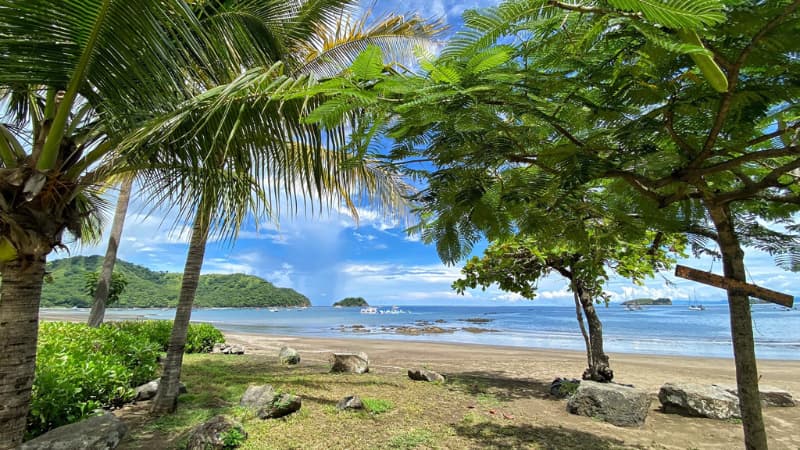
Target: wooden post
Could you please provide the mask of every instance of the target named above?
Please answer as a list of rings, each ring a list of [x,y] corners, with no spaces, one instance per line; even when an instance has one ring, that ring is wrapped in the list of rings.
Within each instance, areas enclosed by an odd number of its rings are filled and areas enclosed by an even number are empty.
[[[727,278],[708,272],[702,271],[679,265],[677,265],[675,272],[676,276],[727,290],[739,290],[751,297],[757,298],[791,308],[794,300],[793,296],[785,294],[755,285]]]

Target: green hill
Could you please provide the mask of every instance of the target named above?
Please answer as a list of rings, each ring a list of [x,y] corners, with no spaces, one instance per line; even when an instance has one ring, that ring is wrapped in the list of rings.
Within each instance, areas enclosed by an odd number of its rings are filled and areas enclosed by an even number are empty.
[[[200,307],[250,307],[273,306],[310,306],[310,299],[290,288],[279,288],[259,277],[241,274],[224,275],[210,274],[201,276],[194,305]],[[118,303],[112,307],[169,307],[177,305],[182,274],[176,273],[151,271],[145,267],[118,260],[115,267],[115,271],[123,274],[128,284]],[[86,307],[91,306],[91,299],[84,293],[85,273],[92,271],[98,271],[102,263],[102,256],[78,256],[49,262],[47,268],[52,282],[44,283],[41,306],[73,306]]]
[[[365,299],[361,297],[347,297],[333,304],[332,306],[337,307],[337,306],[346,307],[365,307],[369,306]]]

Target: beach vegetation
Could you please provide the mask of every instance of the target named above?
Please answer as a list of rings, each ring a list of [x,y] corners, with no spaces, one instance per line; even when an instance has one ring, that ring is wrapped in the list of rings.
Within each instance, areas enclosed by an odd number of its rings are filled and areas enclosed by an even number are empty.
[[[410,450],[420,447],[430,447],[434,445],[436,441],[434,434],[428,430],[424,429],[415,429],[408,432],[396,435],[391,437],[388,442],[389,448],[394,449]]]

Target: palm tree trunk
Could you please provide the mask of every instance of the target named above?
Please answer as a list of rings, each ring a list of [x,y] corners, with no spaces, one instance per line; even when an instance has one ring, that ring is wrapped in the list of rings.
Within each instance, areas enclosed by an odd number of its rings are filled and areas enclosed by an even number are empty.
[[[110,289],[113,271],[117,257],[117,253],[122,234],[124,223],[128,208],[133,182],[133,177],[129,177],[122,181],[115,213],[110,235],[107,249],[95,291],[94,302],[89,316],[88,323],[89,327],[98,327],[103,323],[105,311]]]
[[[13,449],[18,447],[22,442],[26,425],[26,420],[30,405],[31,389],[35,373],[36,352],[37,348],[39,306],[45,266],[45,256],[24,260],[17,259],[2,265],[2,284],[0,288],[0,363],[0,449]]]
[[[579,280],[574,283],[576,292],[579,299],[588,324],[590,345],[591,349],[590,358],[590,366],[583,375],[583,379],[602,382],[609,382],[613,380],[613,372],[610,367],[608,356],[604,353],[604,347],[602,329],[602,325],[594,305],[594,299],[590,293]]]
[[[755,354],[751,313],[748,295],[738,290],[730,289],[727,292],[731,325],[732,339],[738,389],[746,449],[751,450],[767,450],[767,438],[762,415],[759,392],[757,362]],[[743,282],[747,281],[744,263],[744,254],[733,226],[731,211],[727,205],[719,206],[707,202],[706,204],[718,235],[718,242],[722,256],[724,277]]]
[[[199,279],[209,232],[209,216],[201,206],[198,210],[195,218],[186,261],[175,319],[168,347],[166,360],[163,368],[158,390],[150,412],[155,415],[161,415],[174,412],[177,407],[182,362],[191,315],[192,307]]]

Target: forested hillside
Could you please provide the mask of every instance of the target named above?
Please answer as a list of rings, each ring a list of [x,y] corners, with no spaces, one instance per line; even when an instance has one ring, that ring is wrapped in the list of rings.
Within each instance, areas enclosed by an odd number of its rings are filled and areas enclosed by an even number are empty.
[[[201,276],[194,305],[200,307],[246,307],[269,306],[309,306],[311,301],[306,297],[290,288],[279,288],[259,277],[241,274],[225,275],[211,274]],[[110,306],[114,307],[161,307],[176,306],[182,274],[167,272],[156,272],[138,265],[118,260],[114,271],[123,275],[128,284],[118,303]],[[47,263],[48,282],[44,283],[41,306],[71,306],[86,307],[91,306],[91,299],[85,292],[86,272],[99,271],[103,258],[99,256],[79,256],[54,261]]]

